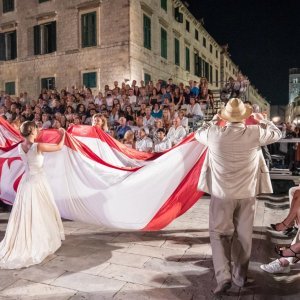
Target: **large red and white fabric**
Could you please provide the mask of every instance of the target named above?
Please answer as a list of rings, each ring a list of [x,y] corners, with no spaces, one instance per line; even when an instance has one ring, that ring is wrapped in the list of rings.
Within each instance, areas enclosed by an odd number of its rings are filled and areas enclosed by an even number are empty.
[[[45,153],[44,169],[62,217],[73,220],[125,229],[144,230],[157,230],[164,227],[177,217],[185,212],[204,194],[197,190],[198,179],[205,155],[205,147],[194,140],[193,134],[189,136],[177,146],[161,154],[151,154],[139,152],[128,148],[100,130],[91,126],[73,126],[66,134],[65,144],[62,150],[54,153]],[[18,184],[24,171],[23,163],[19,155],[17,144],[23,139],[17,135],[15,139],[10,140],[10,136],[4,135],[4,139],[11,142],[3,144],[0,153],[0,197],[2,201],[13,204],[14,199]],[[57,143],[61,135],[55,130],[42,130],[37,142]],[[0,123],[1,132],[10,132],[11,128],[6,121]]]

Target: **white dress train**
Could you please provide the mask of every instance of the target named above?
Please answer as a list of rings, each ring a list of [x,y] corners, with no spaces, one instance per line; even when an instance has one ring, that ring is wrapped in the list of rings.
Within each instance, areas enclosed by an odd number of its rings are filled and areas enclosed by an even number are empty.
[[[55,203],[53,195],[43,170],[43,164],[44,158],[43,154],[37,152],[37,145],[35,142],[26,154],[19,143],[18,147],[19,153],[25,165],[25,172],[20,182],[17,192],[16,197],[11,213],[4,238],[0,244],[0,269],[16,269],[40,263],[49,255],[55,252],[61,245],[61,240],[64,240],[64,231],[60,215]]]

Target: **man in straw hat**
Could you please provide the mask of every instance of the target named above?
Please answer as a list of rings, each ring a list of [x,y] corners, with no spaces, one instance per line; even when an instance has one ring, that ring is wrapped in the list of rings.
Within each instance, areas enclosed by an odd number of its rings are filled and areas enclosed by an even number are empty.
[[[209,148],[200,175],[198,188],[203,191],[209,193],[211,197],[209,216],[209,227],[214,267],[217,284],[214,294],[219,296],[229,290],[232,282],[241,288],[245,283],[251,251],[252,241],[252,231],[255,207],[255,196],[260,193],[273,193],[267,166],[263,158],[261,147],[278,141],[281,137],[281,131],[269,120],[260,120],[258,125],[246,126],[244,122],[252,113],[252,107],[243,103],[240,99],[232,98],[220,112],[218,117],[226,121],[226,125],[222,128],[212,123],[206,124],[196,132],[195,137],[200,143],[204,144]]]

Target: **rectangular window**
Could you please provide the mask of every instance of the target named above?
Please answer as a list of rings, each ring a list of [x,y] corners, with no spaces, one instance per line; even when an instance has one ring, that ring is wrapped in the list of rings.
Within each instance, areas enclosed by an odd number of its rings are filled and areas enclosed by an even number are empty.
[[[199,40],[199,34],[198,30],[195,29],[195,39],[198,40]]]
[[[96,12],[92,12],[90,13],[82,14],[81,17],[81,42],[82,48],[96,46],[97,44],[97,17]]]
[[[41,81],[41,89],[44,89],[51,90],[55,89],[55,79],[54,77],[50,77],[48,78],[42,78]]]
[[[186,20],[186,31],[190,32],[190,22]]]
[[[174,40],[175,58],[175,64],[179,66],[180,64],[180,43],[178,39],[176,37]]]
[[[15,82],[6,82],[5,85],[5,93],[9,95],[14,95],[16,94],[15,89]]]
[[[216,49],[216,58],[218,58],[218,51]]]
[[[219,85],[219,81],[218,83],[219,79],[219,74],[217,68],[215,71],[215,80],[216,84],[215,84],[217,88]]]
[[[206,39],[207,38],[203,37],[203,47],[206,47]]]
[[[50,0],[39,0],[39,3],[48,2]]]
[[[91,72],[87,73],[84,73],[83,76],[83,85],[88,88],[96,88],[97,86],[97,72]]]
[[[190,71],[190,50],[187,46],[185,49],[186,54],[185,52],[186,56],[186,70],[189,71]]]
[[[144,73],[144,79],[145,85],[149,85],[148,84],[151,80],[151,75],[147,73]]]
[[[46,54],[51,53],[56,51],[56,21],[48,23],[34,26],[34,53],[35,55]]]
[[[17,35],[16,31],[11,31],[13,32],[0,33],[0,61],[7,60],[13,60],[17,58]]]
[[[204,61],[204,76],[208,81],[209,79],[209,64],[208,63]]]
[[[213,81],[213,70],[211,65],[209,65],[209,81],[212,85]]]
[[[194,74],[199,77],[202,76],[202,61],[201,57],[200,57],[198,52],[194,54]]]
[[[210,53],[213,53],[213,47],[211,43],[210,46]]]
[[[3,0],[3,13],[8,13],[6,12],[14,11],[14,0]]]
[[[144,47],[151,50],[151,19],[147,16],[144,13],[143,17],[144,41]]]
[[[161,28],[161,56],[166,59],[167,59],[167,31],[165,29]]]
[[[166,12],[167,10],[167,0],[161,0],[161,8],[165,10]]]

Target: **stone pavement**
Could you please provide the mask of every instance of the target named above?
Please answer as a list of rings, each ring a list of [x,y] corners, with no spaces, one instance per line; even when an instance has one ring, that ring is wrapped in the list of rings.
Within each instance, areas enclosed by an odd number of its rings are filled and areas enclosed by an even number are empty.
[[[89,299],[94,300],[108,299],[121,300],[127,299],[132,300],[159,299],[164,300],[213,299],[211,291],[216,285],[214,277],[208,231],[208,213],[209,199],[205,198],[198,202],[193,208],[162,231],[153,232],[118,231],[76,222],[64,221],[66,240],[58,251],[49,257],[40,265],[20,270],[0,270],[0,299],[44,300],[49,299],[62,300],[66,299],[75,300]],[[287,214],[286,203],[278,203],[273,199],[259,199],[257,203],[257,210],[254,227],[253,249],[249,272],[249,276],[255,280],[253,284],[247,288],[239,289],[233,287],[223,299],[300,299],[300,267],[294,266],[292,272],[289,276],[274,276],[267,274],[260,270],[259,265],[268,261],[276,256],[272,250],[274,243],[289,243],[290,241],[267,230],[267,225],[281,220]],[[3,238],[8,217],[8,213],[0,213],[0,239]]]

